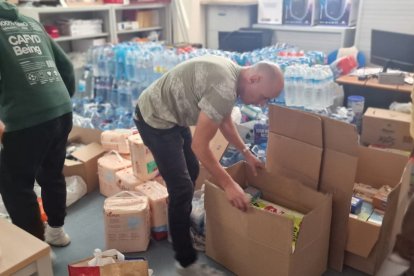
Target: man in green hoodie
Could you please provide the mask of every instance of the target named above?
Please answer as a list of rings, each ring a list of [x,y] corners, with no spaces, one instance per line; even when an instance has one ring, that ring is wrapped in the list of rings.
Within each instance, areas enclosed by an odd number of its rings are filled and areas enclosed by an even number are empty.
[[[4,203],[13,223],[42,240],[56,246],[66,246],[70,241],[69,236],[63,231],[64,220],[66,213],[66,184],[62,172],[66,151],[66,144],[68,135],[72,127],[72,108],[70,98],[73,94],[75,85],[73,67],[64,52],[50,38],[44,30],[41,24],[30,18],[19,14],[15,6],[0,0],[0,119],[4,122],[5,128],[1,139],[2,147],[0,154],[0,191]],[[35,179],[41,187],[41,192],[44,209],[48,217],[48,223],[45,228],[41,220],[37,198],[33,190]]]

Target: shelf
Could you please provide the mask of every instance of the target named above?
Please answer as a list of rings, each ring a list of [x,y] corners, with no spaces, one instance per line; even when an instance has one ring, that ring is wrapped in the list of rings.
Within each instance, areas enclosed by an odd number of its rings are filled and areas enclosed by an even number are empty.
[[[37,8],[29,7],[19,7],[19,11],[20,10],[24,12],[26,10],[29,12],[34,12],[43,14],[46,13],[54,13],[52,14],[61,13],[84,12],[103,11],[109,11],[110,7],[107,5],[103,6],[101,5],[90,5],[92,6],[74,7],[35,7]]]
[[[109,33],[98,33],[96,34],[83,35],[77,36],[62,36],[58,38],[55,38],[54,41],[58,42],[69,41],[85,39],[92,38],[96,38],[105,37],[109,36]]]
[[[149,9],[156,9],[165,8],[166,6],[165,4],[159,3],[156,3],[152,4],[144,4],[126,5],[110,5],[116,10],[132,10]]]
[[[117,31],[118,34],[125,34],[136,33],[149,31],[158,30],[162,30],[162,27],[160,26],[153,26],[155,27],[142,28],[131,30],[129,30]]]
[[[237,0],[239,1],[231,0],[224,1],[222,0],[203,0],[199,3],[202,5],[206,5],[225,6],[244,6],[257,5],[259,1],[255,0]]]
[[[334,33],[340,33],[344,31],[345,30],[354,30],[357,28],[354,26],[350,27],[344,26],[324,26],[320,25],[310,26],[306,26],[286,25],[264,24],[254,24],[253,27],[255,28],[259,28],[275,30],[284,31],[308,32],[313,32]]]

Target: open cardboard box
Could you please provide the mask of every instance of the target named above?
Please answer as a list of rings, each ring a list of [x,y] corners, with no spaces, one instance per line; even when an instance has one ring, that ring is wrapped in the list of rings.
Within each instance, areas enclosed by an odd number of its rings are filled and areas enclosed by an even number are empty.
[[[272,105],[269,109],[269,134],[266,169],[270,174],[288,178],[299,182],[316,192],[320,190],[324,194],[333,194],[331,234],[324,235],[325,240],[330,237],[329,256],[329,266],[338,270],[342,270],[346,240],[346,234],[345,230],[347,226],[357,162],[357,133],[353,126],[327,118],[308,113]],[[251,240],[252,236],[247,232],[234,235],[222,226],[223,234],[216,230],[218,222],[212,223],[209,217],[209,212],[214,212],[215,202],[221,198],[206,196],[207,228],[207,254],[237,273],[248,276],[247,264],[257,272],[249,275],[275,275],[265,267],[274,267],[272,263],[278,263],[284,270],[277,268],[278,274],[283,275],[320,275],[326,268],[325,248],[321,247],[317,254],[320,259],[316,262],[310,262],[300,257],[296,257],[288,252],[277,253],[276,247],[270,257],[255,249],[252,242],[243,242],[244,239]],[[231,218],[238,210],[224,210],[218,209],[226,215],[218,217],[221,224],[232,229],[239,228],[244,229],[253,227],[260,229],[262,224],[257,219],[254,225],[241,224]],[[271,247],[277,240],[282,239],[286,240],[286,236],[279,236],[280,230],[273,228],[274,237],[266,236],[268,241],[261,239],[261,243]],[[247,252],[251,251],[264,259],[256,258],[252,259],[247,253],[238,253],[237,258],[231,256],[240,251]],[[299,234],[307,237],[320,234],[311,230],[304,230]],[[240,213],[238,217],[240,222],[254,220],[247,217],[252,215]],[[264,190],[266,196],[271,199],[273,190],[269,191]],[[221,254],[213,248],[220,248]],[[293,263],[300,267],[293,269]],[[286,257],[279,261],[281,254]],[[266,182],[265,188],[272,185]],[[295,264],[301,258],[301,264]],[[290,199],[295,204],[293,195]],[[308,256],[316,253],[307,252]],[[241,186],[245,182],[238,182]],[[224,243],[225,238],[230,241]],[[223,237],[214,237],[221,234]],[[240,248],[241,243],[244,247]]]
[[[345,263],[350,266],[369,274],[374,275],[387,255],[393,248],[395,236],[399,231],[402,221],[404,210],[407,208],[409,200],[408,194],[410,174],[410,170],[407,164],[408,158],[401,155],[370,148],[360,147],[357,172],[355,182],[368,184],[378,189],[384,185],[388,185],[393,188],[388,198],[386,210],[382,225],[378,225],[353,218],[349,218]]]
[[[215,180],[207,181],[205,200],[207,224],[206,228],[207,234],[206,251],[209,256],[240,276],[261,275],[280,275],[320,275],[326,270],[328,254],[332,199],[331,195],[322,194],[294,180],[278,175],[274,175],[263,170],[255,178],[251,170],[245,162],[240,162],[227,169],[228,173],[244,188],[248,185],[252,185],[262,191],[264,199],[304,214],[294,252],[292,252],[293,222],[288,218],[270,213],[267,211],[250,208],[248,212],[244,213],[231,206],[222,190],[213,184]]]
[[[101,131],[97,130],[77,127],[73,127],[68,139],[69,142],[75,142],[85,144],[85,146],[80,148],[71,154],[78,160],[65,159],[65,162],[63,172],[65,176],[77,175],[82,177],[86,183],[88,193],[96,189],[99,185],[97,170],[97,161],[105,152],[100,143],[100,137]]]

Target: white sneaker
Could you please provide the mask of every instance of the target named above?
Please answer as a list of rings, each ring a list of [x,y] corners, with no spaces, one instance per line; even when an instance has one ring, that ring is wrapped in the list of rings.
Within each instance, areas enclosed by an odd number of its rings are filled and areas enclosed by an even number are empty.
[[[45,241],[51,245],[53,246],[62,247],[67,246],[70,242],[70,237],[65,232],[63,228],[64,227],[52,227],[47,224],[46,223],[45,234]]]
[[[177,275],[184,276],[208,276],[212,275],[219,276],[224,276],[226,275],[222,272],[206,264],[196,262],[187,267],[183,267],[178,263],[176,263],[176,269]]]
[[[400,276],[404,274],[410,267],[410,262],[402,257],[396,253],[392,253],[385,259],[378,272],[375,276]]]

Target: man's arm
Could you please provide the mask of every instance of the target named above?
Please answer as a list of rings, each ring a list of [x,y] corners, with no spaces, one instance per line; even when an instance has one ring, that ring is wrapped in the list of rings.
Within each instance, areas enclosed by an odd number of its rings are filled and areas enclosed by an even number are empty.
[[[4,123],[0,120],[0,145],[2,142],[2,136],[4,132],[5,128],[5,127]]]
[[[53,39],[50,39],[53,52],[54,53],[55,61],[57,68],[68,91],[70,96],[72,97],[74,95],[76,88],[74,69],[72,64],[68,57],[56,42],[53,41]]]
[[[242,139],[238,133],[233,121],[232,120],[231,115],[227,115],[223,120],[219,128],[225,137],[230,143],[236,147],[236,149],[243,153],[245,159],[250,166],[253,170],[254,175],[257,175],[257,168],[264,168],[264,164],[259,160],[256,157],[251,151],[247,149]]]
[[[248,206],[248,199],[241,188],[223,168],[215,158],[209,147],[210,142],[216,133],[219,127],[215,122],[208,117],[205,113],[201,111],[199,116],[194,135],[192,145],[192,149],[200,161],[204,166],[215,178],[219,186],[225,191],[227,199],[235,207],[243,211],[246,211]]]

